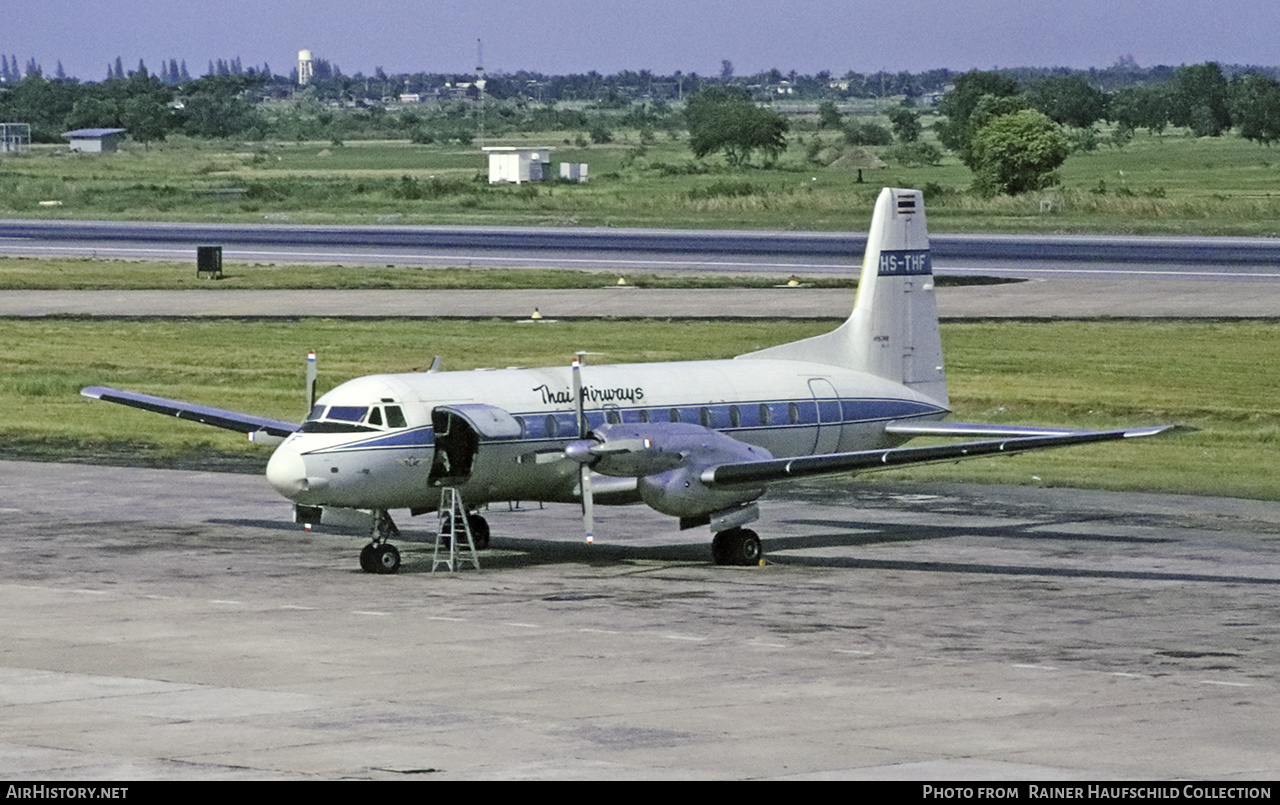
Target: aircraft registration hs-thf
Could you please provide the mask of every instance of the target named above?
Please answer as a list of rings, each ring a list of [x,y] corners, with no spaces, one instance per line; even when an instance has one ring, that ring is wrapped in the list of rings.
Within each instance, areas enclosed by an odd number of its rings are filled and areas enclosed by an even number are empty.
[[[295,503],[295,520],[308,524],[365,520],[371,535],[360,562],[368,572],[395,572],[401,563],[389,510],[408,509],[414,515],[445,509],[441,528],[487,545],[489,527],[474,510],[496,501],[576,502],[582,506],[588,541],[593,537],[593,505],[642,503],[678,519],[681,529],[705,525],[713,532],[712,555],[717,564],[757,564],[762,554],[760,538],[744,526],[758,518],[757,502],[769,483],[790,479],[1154,435],[1167,427],[1089,431],[944,422],[949,409],[923,200],[919,190],[886,189],[877,198],[852,316],[833,332],[723,360],[637,364],[520,369],[375,375],[351,380],[321,396],[302,425],[104,387],[85,388],[83,395],[248,433],[253,440],[278,443],[265,472],[274,489]],[[971,440],[937,446],[901,447],[916,436],[962,437]]]

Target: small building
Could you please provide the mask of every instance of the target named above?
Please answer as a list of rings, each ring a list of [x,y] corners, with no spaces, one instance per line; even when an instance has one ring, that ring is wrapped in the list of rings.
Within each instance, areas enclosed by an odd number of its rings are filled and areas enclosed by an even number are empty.
[[[0,154],[20,154],[28,152],[30,145],[30,125],[25,123],[0,123]]]
[[[588,163],[560,163],[560,179],[563,181],[569,181],[581,183],[586,183],[588,180]]]
[[[485,147],[481,150],[489,155],[489,184],[506,183],[540,182],[550,178],[550,152],[555,149],[551,147]]]
[[[127,130],[122,128],[91,128],[70,131],[62,133],[62,137],[68,139],[71,150],[86,153],[109,153],[116,152],[120,141]]]

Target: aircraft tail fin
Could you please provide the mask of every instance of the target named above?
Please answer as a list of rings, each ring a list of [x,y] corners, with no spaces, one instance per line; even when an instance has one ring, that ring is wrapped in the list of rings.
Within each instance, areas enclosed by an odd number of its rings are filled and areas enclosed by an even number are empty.
[[[923,199],[919,190],[884,188],[876,201],[854,308],[848,320],[831,333],[742,355],[739,359],[771,359],[809,361],[860,370],[902,384],[946,406],[948,400]]]

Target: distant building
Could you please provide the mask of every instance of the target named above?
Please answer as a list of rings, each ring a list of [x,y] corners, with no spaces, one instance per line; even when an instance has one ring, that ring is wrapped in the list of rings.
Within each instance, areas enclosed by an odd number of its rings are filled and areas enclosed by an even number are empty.
[[[87,153],[109,153],[116,152],[120,141],[127,130],[122,128],[91,128],[70,131],[62,133],[62,137],[68,139],[71,150]]]
[[[25,123],[0,123],[0,154],[18,154],[25,153],[29,150],[30,142],[30,125]]]
[[[299,50],[298,57],[298,85],[305,86],[310,83],[314,76],[314,63],[311,51],[307,49]]]
[[[506,183],[540,182],[550,178],[550,152],[555,148],[547,147],[483,147],[482,151],[489,155],[489,184]]]

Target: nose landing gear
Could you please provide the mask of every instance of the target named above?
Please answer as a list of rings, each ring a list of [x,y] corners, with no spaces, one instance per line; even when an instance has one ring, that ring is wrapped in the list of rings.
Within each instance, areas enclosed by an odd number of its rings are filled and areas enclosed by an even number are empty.
[[[372,541],[362,549],[360,556],[360,567],[366,573],[389,574],[396,573],[401,565],[401,558],[398,549],[388,541],[399,536],[399,532],[388,512],[379,509],[376,513],[371,535]]]

